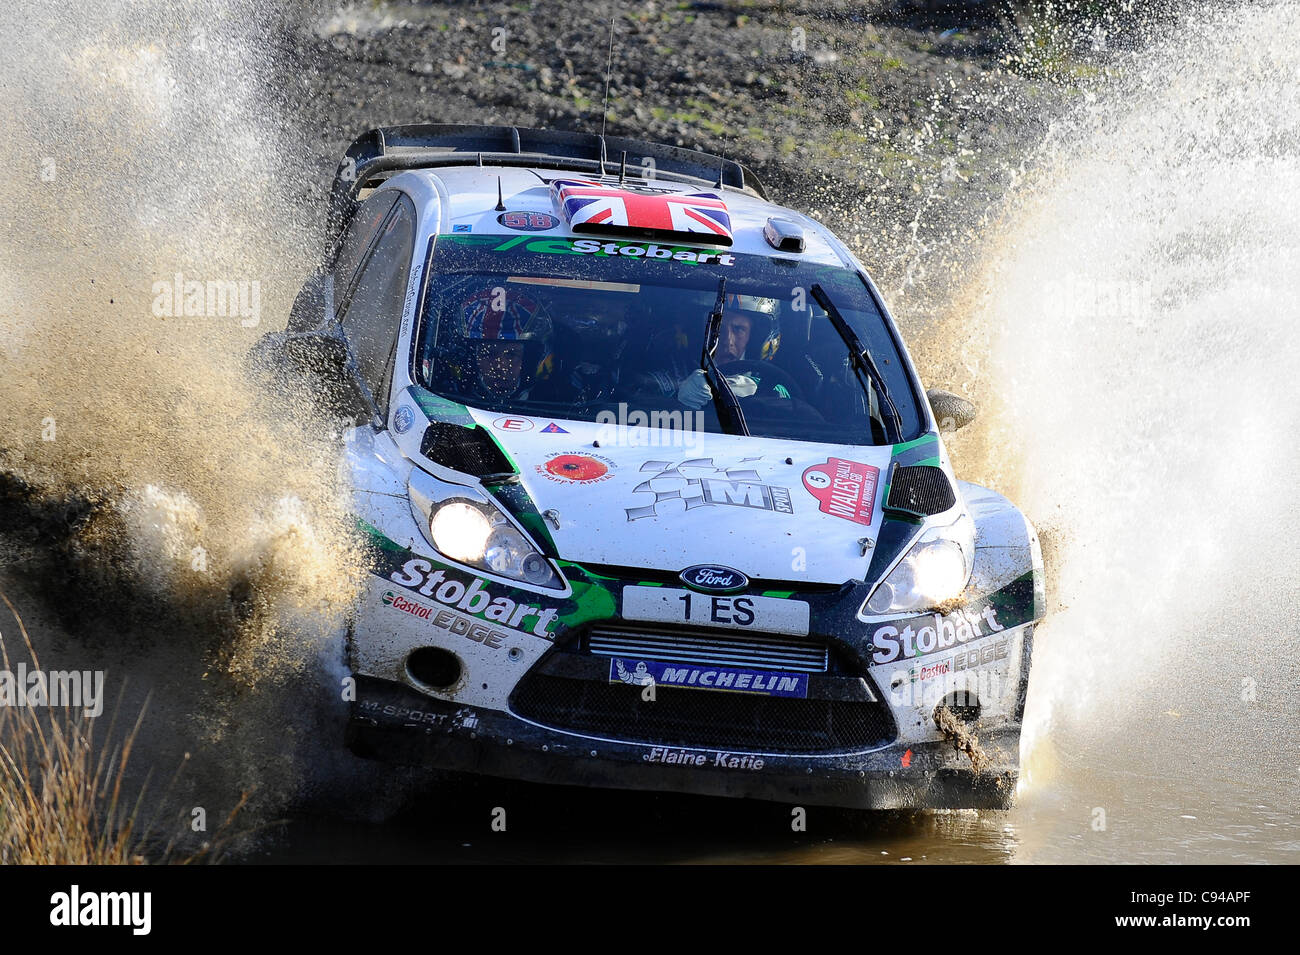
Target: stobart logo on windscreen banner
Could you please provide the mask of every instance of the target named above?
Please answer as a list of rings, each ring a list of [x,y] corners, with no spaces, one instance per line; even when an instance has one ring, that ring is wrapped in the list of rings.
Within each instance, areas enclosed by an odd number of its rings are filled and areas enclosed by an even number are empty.
[[[735,265],[736,257],[730,253],[654,243],[641,243],[611,240],[552,238],[535,238],[527,236],[514,236],[492,247],[495,252],[514,250],[534,253],[568,255],[592,255],[663,261],[673,261],[691,264],[709,264],[729,267]],[[464,241],[464,237],[457,237],[457,241]]]

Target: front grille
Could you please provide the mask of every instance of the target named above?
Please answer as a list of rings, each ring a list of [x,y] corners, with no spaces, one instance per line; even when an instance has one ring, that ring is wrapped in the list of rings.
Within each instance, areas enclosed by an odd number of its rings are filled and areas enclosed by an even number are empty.
[[[521,681],[510,698],[510,708],[517,716],[554,729],[591,736],[652,745],[795,754],[865,750],[889,744],[896,736],[893,721],[883,704],[836,700],[779,698],[658,686],[654,701],[643,700],[640,687],[553,675],[535,670]]]
[[[828,668],[828,650],[826,644],[773,637],[737,636],[700,633],[660,633],[625,630],[595,629],[587,637],[587,650],[599,656],[646,658],[664,662],[745,667],[800,672],[826,672]]]

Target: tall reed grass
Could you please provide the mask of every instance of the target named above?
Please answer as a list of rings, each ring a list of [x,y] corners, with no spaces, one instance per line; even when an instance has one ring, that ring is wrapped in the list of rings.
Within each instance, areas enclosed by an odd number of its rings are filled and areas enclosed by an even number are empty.
[[[70,706],[0,706],[0,864],[132,864],[216,861],[228,840],[231,824],[247,798],[246,793],[213,838],[195,850],[178,851],[177,844],[188,832],[187,820],[179,816],[171,827],[159,824],[184,763],[146,816],[148,778],[133,791],[128,782],[128,767],[145,719],[146,702],[130,726],[119,725],[121,698],[109,716],[107,729],[99,735],[100,717],[89,717]],[[0,592],[21,636],[29,668],[40,669],[40,661],[22,619],[6,595]],[[13,673],[9,649],[0,629],[0,664]]]

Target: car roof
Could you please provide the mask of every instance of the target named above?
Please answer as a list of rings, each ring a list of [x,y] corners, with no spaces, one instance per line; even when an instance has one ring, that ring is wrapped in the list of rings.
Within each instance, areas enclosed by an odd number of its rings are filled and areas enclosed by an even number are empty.
[[[585,175],[544,167],[494,166],[487,164],[409,170],[392,177],[386,185],[398,187],[416,177],[442,197],[440,222],[425,222],[425,233],[450,233],[455,226],[475,234],[520,234],[498,222],[502,204],[506,210],[558,214],[551,197],[550,182],[556,179],[583,179],[618,188],[618,177]],[[674,193],[707,193],[721,198],[730,214],[733,243],[729,248],[701,242],[716,251],[769,256],[776,254],[828,265],[855,267],[830,232],[810,217],[734,188],[703,187],[657,179],[646,179],[628,174],[625,185],[632,187],[648,187]],[[805,242],[804,252],[777,252],[764,238],[764,226],[770,217],[795,223],[802,228]],[[591,233],[574,233],[560,214],[558,225],[542,235],[604,239]],[[692,245],[688,240],[668,237],[663,244]]]

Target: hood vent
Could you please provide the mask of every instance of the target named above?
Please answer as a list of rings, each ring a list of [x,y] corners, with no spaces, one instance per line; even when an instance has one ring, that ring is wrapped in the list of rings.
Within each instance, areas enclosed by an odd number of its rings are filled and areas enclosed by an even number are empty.
[[[421,441],[420,454],[434,463],[453,470],[485,479],[491,477],[503,478],[514,475],[515,471],[509,460],[491,437],[480,427],[467,428],[463,426],[446,422],[432,422],[425,431]]]
[[[941,468],[927,465],[913,466],[895,466],[891,472],[889,493],[885,506],[886,511],[901,512],[905,516],[920,517],[941,513],[951,508],[957,501],[950,479]]]

